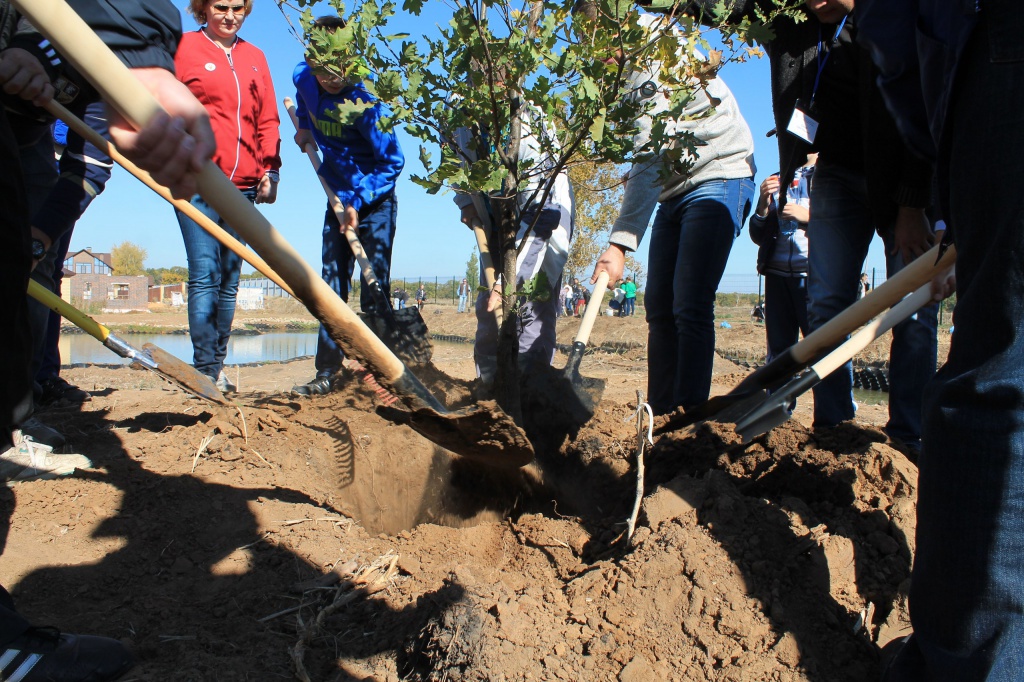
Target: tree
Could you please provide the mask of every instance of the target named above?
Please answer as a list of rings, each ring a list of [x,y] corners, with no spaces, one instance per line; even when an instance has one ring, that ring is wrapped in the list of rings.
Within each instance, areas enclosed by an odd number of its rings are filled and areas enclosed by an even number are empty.
[[[147,274],[144,264],[148,254],[145,248],[128,241],[125,241],[111,248],[112,271],[116,274],[126,276],[143,275]]]
[[[387,34],[388,22],[397,14],[392,0],[355,0],[350,13],[342,0],[328,2],[348,24],[334,33],[312,26],[314,0],[293,0],[300,10],[306,56],[317,67],[350,80],[362,80],[369,91],[391,108],[381,125],[400,126],[422,142],[419,157],[426,173],[412,179],[434,194],[444,186],[487,196],[496,244],[495,265],[503,284],[504,321],[499,336],[496,399],[514,419],[519,415],[516,322],[513,312],[520,293],[516,288],[516,238],[525,208],[544,206],[560,171],[587,160],[619,164],[659,154],[669,169],[684,172],[695,156],[696,142],[692,134],[676,132],[670,122],[681,119],[691,94],[704,87],[724,62],[761,54],[760,48],[747,46],[772,36],[764,25],[780,12],[793,13],[784,7],[732,26],[712,15],[702,19],[720,31],[731,55],[710,51],[698,22],[681,15],[679,1],[654,0],[660,13],[648,24],[633,3],[622,0],[593,0],[583,12],[572,15],[573,0],[539,0],[522,5],[504,0],[451,0],[452,19],[433,34],[414,42],[407,33]],[[523,130],[537,111],[555,133],[538,137],[540,163],[525,163],[520,155]],[[637,141],[638,125],[659,89],[669,98],[669,108],[655,121],[648,139]],[[347,123],[372,104],[355,102],[337,107],[338,122]],[[654,71],[660,65],[658,82],[631,83],[631,74]],[[404,0],[403,10],[419,16],[424,0]],[[530,282],[522,291],[538,291],[543,283]],[[699,47],[712,54],[707,61],[697,52]],[[276,0],[284,15],[286,0]],[[467,132],[468,144],[456,140]]]
[[[479,270],[479,261],[475,248],[471,253],[470,257],[466,264],[466,278],[469,289],[469,292],[475,292],[478,286]]]
[[[615,164],[602,164],[587,162],[571,166],[569,173],[574,189],[576,202],[573,240],[565,267],[564,278],[588,278],[595,262],[604,249],[607,235],[617,215],[623,192],[621,181],[623,173],[621,167]]]

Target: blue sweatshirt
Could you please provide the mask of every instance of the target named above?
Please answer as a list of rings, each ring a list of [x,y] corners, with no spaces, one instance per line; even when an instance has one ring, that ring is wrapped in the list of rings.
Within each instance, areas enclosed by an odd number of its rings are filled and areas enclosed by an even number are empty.
[[[359,211],[394,190],[396,181],[404,166],[404,157],[394,132],[384,133],[376,126],[381,114],[381,104],[367,108],[355,123],[342,125],[333,114],[338,104],[349,102],[373,102],[374,98],[359,84],[350,85],[334,96],[320,87],[310,67],[302,61],[293,72],[293,81],[296,87],[296,113],[300,129],[311,130],[323,157],[323,163],[319,172],[342,203]]]

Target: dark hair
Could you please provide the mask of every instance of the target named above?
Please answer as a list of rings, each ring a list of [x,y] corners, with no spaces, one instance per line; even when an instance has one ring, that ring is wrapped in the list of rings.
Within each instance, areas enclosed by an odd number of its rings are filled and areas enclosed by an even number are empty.
[[[598,3],[594,0],[576,0],[570,12],[574,15],[581,15],[592,21],[596,21],[598,18]]]
[[[206,8],[209,0],[189,0],[189,5],[187,10],[200,25],[206,24]],[[248,16],[252,10],[253,0],[243,0],[245,8],[245,15]]]
[[[346,24],[345,20],[341,17],[336,15],[325,15],[320,17],[318,17],[313,23],[311,27],[325,29],[331,31],[345,28]]]

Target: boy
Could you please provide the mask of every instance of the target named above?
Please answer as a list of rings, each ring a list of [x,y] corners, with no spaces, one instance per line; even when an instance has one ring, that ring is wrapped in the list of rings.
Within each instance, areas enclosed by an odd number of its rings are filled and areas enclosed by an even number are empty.
[[[344,235],[346,229],[355,229],[386,297],[390,297],[390,268],[397,207],[395,183],[404,166],[404,157],[394,132],[379,131],[377,124],[381,116],[381,105],[357,82],[342,77],[308,57],[294,70],[293,81],[296,87],[296,111],[299,128],[294,138],[300,149],[313,142],[319,147],[324,160],[319,172],[344,206],[344,224],[340,224],[332,209],[328,205],[323,230],[323,279],[347,302],[355,260]],[[316,375],[309,383],[293,387],[293,392],[302,395],[323,395],[335,388],[333,377],[342,367],[343,354],[321,324],[315,361]],[[340,123],[335,113],[339,106],[347,103],[373,103],[352,122]],[[313,27],[333,31],[344,28],[345,21],[335,15],[316,19]],[[373,313],[374,303],[364,280],[359,293],[362,312]]]

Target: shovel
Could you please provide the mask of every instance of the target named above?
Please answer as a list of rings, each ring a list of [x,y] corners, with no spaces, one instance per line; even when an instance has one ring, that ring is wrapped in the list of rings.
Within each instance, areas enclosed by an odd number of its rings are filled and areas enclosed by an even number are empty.
[[[680,415],[674,415],[658,429],[657,433],[672,431],[712,418],[723,423],[733,423],[748,412],[751,406],[737,407],[742,402],[764,390],[772,390],[781,386],[821,357],[832,346],[839,342],[849,333],[898,303],[908,294],[915,291],[952,266],[956,256],[955,246],[949,246],[944,252],[936,245],[841,313],[767,364],[757,369],[727,394],[711,398],[703,404]]]
[[[724,411],[718,415],[717,421],[735,423],[735,431],[745,442],[788,421],[792,415],[791,406],[797,397],[809,390],[864,349],[883,334],[931,302],[931,284],[924,284],[919,289],[881,316],[870,322],[840,346],[779,389],[768,395],[766,391],[761,390],[726,410],[732,414],[745,413],[733,419],[728,418]]]
[[[581,404],[588,413],[592,415],[603,394],[605,383],[604,379],[587,378],[580,375],[579,368],[582,360],[608,284],[609,278],[607,271],[602,271],[598,276],[590,300],[585,308],[580,327],[572,345],[563,373]]]
[[[533,449],[522,430],[496,404],[490,403],[449,412],[335,293],[272,226],[210,161],[197,176],[201,195],[268,263],[290,286],[297,297],[325,327],[332,338],[350,354],[364,361],[376,375],[411,410],[406,423],[427,438],[457,454],[499,466],[522,466],[533,459]],[[14,6],[59,49],[62,55],[95,85],[105,99],[138,128],[160,111],[160,105],[111,51],[63,0],[13,0]]]
[[[376,276],[354,229],[347,228],[344,234],[357,261],[375,306],[375,315],[364,315],[364,319],[384,342],[405,362],[425,364],[431,361],[432,353],[428,330],[417,306],[394,310],[389,299]],[[315,147],[307,144],[304,149],[313,166],[328,197],[330,205],[340,224],[344,224],[344,206],[319,172],[321,161]],[[291,99],[286,97],[283,102],[295,127],[299,131],[299,124],[294,103]]]
[[[34,280],[29,279],[28,294],[47,307],[70,321],[95,338],[112,351],[121,357],[131,360],[132,364],[155,372],[165,379],[177,385],[193,395],[217,405],[226,406],[232,405],[215,386],[214,382],[191,366],[152,344],[145,344],[142,350],[137,349],[113,334],[107,328],[45,288]]]
[[[493,289],[496,280],[496,273],[489,249],[487,233],[480,218],[478,217],[472,221],[472,228],[477,242],[483,273],[484,284],[489,294]],[[503,319],[503,308],[500,306],[495,309],[494,314],[499,328],[501,327]]]

